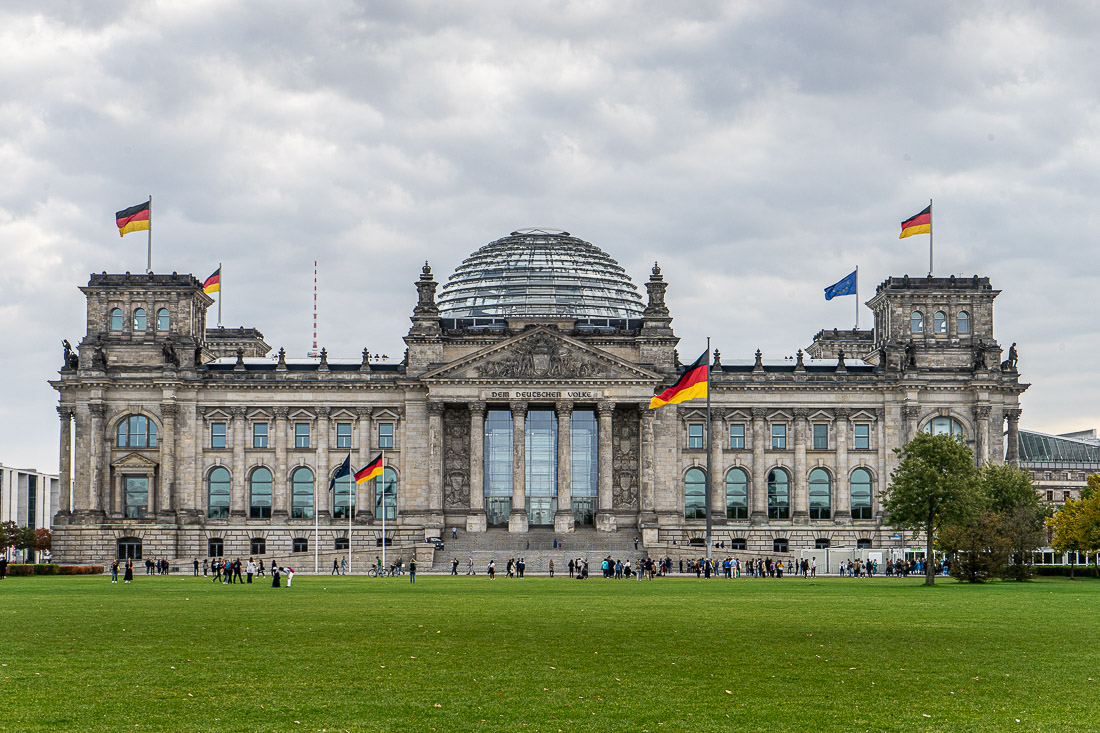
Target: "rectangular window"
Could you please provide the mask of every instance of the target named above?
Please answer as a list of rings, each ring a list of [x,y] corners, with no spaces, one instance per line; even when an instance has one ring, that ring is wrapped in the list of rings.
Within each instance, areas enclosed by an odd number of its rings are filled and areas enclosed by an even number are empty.
[[[226,449],[227,425],[225,422],[213,422],[211,425],[211,448],[218,449]]]
[[[266,449],[268,446],[268,423],[253,423],[253,448]]]
[[[704,448],[704,424],[688,424],[688,449],[700,449]]]
[[[1064,491],[1063,494],[1063,500],[1064,502],[1068,502],[1071,498],[1071,492],[1069,491]]]
[[[772,450],[786,450],[787,428],[786,424],[773,424],[771,432],[772,436]]]
[[[378,430],[378,447],[381,449],[392,449],[394,446],[394,423],[379,423]]]
[[[812,426],[813,434],[813,450],[828,450],[828,424],[824,423],[819,423]]]
[[[1054,498],[1053,497],[1053,490],[1049,490],[1045,493],[1047,493],[1047,501],[1049,502],[1053,502]]]
[[[336,448],[350,449],[352,446],[352,427],[351,423],[337,423],[336,428]]]
[[[27,477],[28,494],[27,511],[27,526],[33,528],[38,526],[36,521],[37,501],[37,476],[30,473]]]
[[[730,450],[740,450],[745,448],[745,424],[730,424]]]
[[[870,425],[864,423],[854,425],[854,448],[857,450],[870,450]]]
[[[266,554],[266,538],[250,538],[250,555],[262,555]]]
[[[309,551],[309,543],[307,538],[294,538],[292,541],[292,552],[298,553],[307,552]]]
[[[309,423],[295,423],[295,448],[301,449],[310,447],[310,427]]]

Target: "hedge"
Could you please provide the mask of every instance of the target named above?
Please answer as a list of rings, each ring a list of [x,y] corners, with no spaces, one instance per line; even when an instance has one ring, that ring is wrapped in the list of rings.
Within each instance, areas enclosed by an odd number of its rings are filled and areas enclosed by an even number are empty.
[[[1047,576],[1070,577],[1071,573],[1071,566],[1067,565],[1056,565],[1054,566],[1033,566],[1035,574],[1039,576]],[[1096,565],[1074,565],[1072,574],[1076,578],[1087,578],[1096,577]]]
[[[8,574],[12,576],[50,575],[103,574],[105,569],[103,566],[75,566],[52,564],[8,564]]]

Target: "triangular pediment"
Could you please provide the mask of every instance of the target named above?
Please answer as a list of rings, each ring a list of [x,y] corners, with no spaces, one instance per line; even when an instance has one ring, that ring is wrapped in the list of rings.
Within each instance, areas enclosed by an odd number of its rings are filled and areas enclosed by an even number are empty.
[[[622,380],[650,382],[663,379],[661,375],[634,365],[627,361],[545,327],[537,327],[423,374],[422,380],[490,380],[498,383],[514,380],[526,382],[541,380],[555,381],[570,380]]]
[[[154,468],[159,464],[139,453],[130,453],[111,463],[113,468],[134,469],[150,469]]]

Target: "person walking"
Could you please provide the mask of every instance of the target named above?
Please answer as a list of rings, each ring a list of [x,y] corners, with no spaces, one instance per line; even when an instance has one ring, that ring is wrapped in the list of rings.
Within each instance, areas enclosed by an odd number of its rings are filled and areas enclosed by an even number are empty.
[[[132,558],[128,558],[126,562],[124,578],[124,583],[127,584],[131,583],[133,579],[133,562]]]
[[[208,572],[209,564],[207,559],[203,559],[202,568],[203,577],[208,577]]]
[[[553,578],[554,576],[554,560],[550,558],[549,563],[549,577]]]
[[[575,565],[573,559],[569,559],[568,568],[569,576],[571,579],[574,578]]]
[[[348,563],[346,557],[341,556],[340,560],[341,570],[340,574],[346,576],[348,568]]]
[[[258,564],[257,571],[257,577],[265,577],[265,567],[263,559],[261,559]]]
[[[472,557],[468,557],[466,569],[466,575],[475,575],[473,558]]]
[[[409,569],[410,583],[414,584],[416,579],[416,562],[415,557],[410,560]]]
[[[457,576],[458,566],[459,562],[457,557],[453,557],[451,563],[451,576]]]
[[[495,560],[490,560],[487,570],[490,580],[495,580]]]
[[[334,557],[332,568],[330,572],[330,576],[333,575],[339,575],[339,565],[338,560]]]

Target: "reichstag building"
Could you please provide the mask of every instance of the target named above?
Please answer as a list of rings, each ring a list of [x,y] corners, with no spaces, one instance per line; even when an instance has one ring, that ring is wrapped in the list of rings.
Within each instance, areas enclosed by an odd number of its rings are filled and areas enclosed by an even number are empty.
[[[177,558],[347,550],[349,538],[357,558],[372,558],[381,542],[414,549],[456,527],[467,533],[602,538],[637,536],[652,555],[675,555],[704,537],[706,502],[711,504],[716,541],[741,552],[769,554],[827,547],[896,547],[903,541],[882,522],[881,493],[897,461],[894,451],[920,430],[962,435],[980,461],[1006,459],[1013,461],[1022,392],[1013,349],[1005,352],[993,336],[993,304],[998,293],[986,277],[887,278],[866,303],[874,313],[874,330],[822,330],[796,359],[765,360],[759,350],[726,365],[713,351],[710,424],[701,400],[649,411],[649,398],[672,383],[702,345],[690,344],[679,354],[664,278],[655,264],[641,293],[615,259],[593,244],[556,230],[521,230],[487,244],[468,257],[440,288],[427,263],[419,274],[405,357],[394,364],[372,359],[287,358],[283,348],[274,353],[256,328],[207,328],[207,309],[214,303],[194,276],[175,274],[93,274],[82,290],[87,299],[87,331],[52,384],[59,394],[61,477],[73,477],[55,518],[54,554],[63,561],[106,561],[118,555]],[[358,486],[346,477],[330,492],[329,481],[349,450],[354,471],[384,450],[384,475]],[[709,430],[712,472],[705,474]]]

